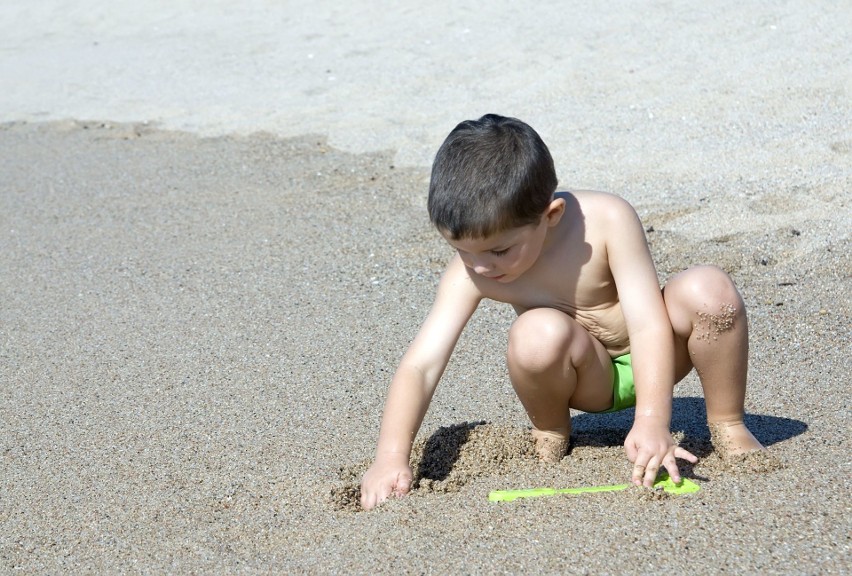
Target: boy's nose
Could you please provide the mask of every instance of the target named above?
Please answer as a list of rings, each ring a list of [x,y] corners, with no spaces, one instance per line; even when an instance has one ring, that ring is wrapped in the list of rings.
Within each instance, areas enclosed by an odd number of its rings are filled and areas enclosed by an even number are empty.
[[[476,261],[472,267],[475,273],[480,275],[485,274],[492,271],[492,267],[483,261]]]

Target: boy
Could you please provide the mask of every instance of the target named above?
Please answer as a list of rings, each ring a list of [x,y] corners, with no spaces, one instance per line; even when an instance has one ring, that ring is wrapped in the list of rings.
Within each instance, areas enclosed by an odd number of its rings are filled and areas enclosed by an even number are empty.
[[[571,430],[569,407],[588,412],[606,412],[635,405],[635,420],[625,442],[633,484],[651,486],[663,466],[675,482],[681,481],[675,458],[696,462],[697,457],[675,444],[669,431],[674,384],[695,367],[701,380],[713,442],[720,451],[732,455],[764,449],[743,423],[748,349],[747,323],[743,301],[729,277],[720,269],[708,266],[694,267],[674,277],[661,291],[640,221],[629,203],[615,196],[597,192],[556,192],[557,181],[550,153],[534,129],[516,119],[491,115],[458,124],[442,145],[433,164],[428,201],[430,220],[456,252],[441,279],[433,307],[396,371],[388,393],[374,462],[361,480],[361,505],[369,510],[392,495],[401,496],[409,491],[413,476],[409,464],[411,445],[461,332],[483,297],[511,304],[518,315],[510,330],[507,357],[510,380],[530,419],[537,453],[543,460],[558,461],[566,454]]]

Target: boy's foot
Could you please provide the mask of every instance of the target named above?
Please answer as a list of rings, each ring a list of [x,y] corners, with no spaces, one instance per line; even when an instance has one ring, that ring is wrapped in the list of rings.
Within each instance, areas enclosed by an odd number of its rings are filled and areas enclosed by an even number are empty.
[[[756,439],[742,421],[734,422],[722,422],[708,423],[711,436],[711,441],[716,451],[720,458],[725,459],[759,451],[764,451],[765,447]]]
[[[554,432],[532,429],[531,431],[535,444],[535,451],[540,460],[553,463],[559,462],[567,453],[569,442],[569,436]]]

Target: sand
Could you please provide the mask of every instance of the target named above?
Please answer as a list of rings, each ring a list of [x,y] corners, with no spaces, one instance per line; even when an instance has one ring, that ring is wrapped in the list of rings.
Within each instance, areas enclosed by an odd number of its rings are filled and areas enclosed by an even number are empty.
[[[172,82],[131,92],[130,68],[92,68],[89,90],[49,94],[39,82],[16,84],[0,100],[0,573],[584,573],[697,573],[842,574],[850,571],[850,405],[844,394],[850,346],[850,185],[852,178],[848,8],[829,3],[790,2],[779,8],[734,4],[705,15],[678,3],[667,9],[648,4],[641,19],[591,4],[542,25],[570,27],[562,53],[549,36],[537,50],[532,20],[503,3],[480,20],[464,6],[429,15],[420,34],[436,42],[410,77],[394,73],[418,52],[398,36],[379,37],[394,21],[389,14],[347,41],[364,41],[344,90],[308,94],[316,77],[296,69],[296,91],[276,102],[258,103],[276,87],[224,71],[227,101],[212,102],[206,90],[177,106]],[[534,458],[525,415],[509,384],[503,356],[512,310],[489,301],[479,309],[462,338],[422,427],[413,459],[417,485],[411,495],[366,513],[357,508],[357,482],[372,457],[386,385],[427,310],[449,250],[430,227],[424,214],[429,155],[456,120],[490,111],[518,115],[538,127],[554,150],[561,185],[607,189],[630,199],[643,219],[661,280],[692,264],[714,263],[729,271],[742,291],[750,322],[751,350],[746,422],[769,452],[740,461],[723,460],[711,444],[698,382],[693,374],[676,388],[672,432],[700,461],[682,471],[702,487],[697,494],[674,496],[641,490],[490,503],[492,489],[619,484],[631,473],[621,447],[633,414],[575,415],[569,456],[554,464]],[[50,54],[48,70],[58,70],[73,27],[39,28],[41,36],[11,25],[0,55],[0,73],[27,73],[26,60]],[[345,62],[341,24],[355,9],[332,13],[322,1],[318,11],[286,25],[306,32],[281,42]],[[206,16],[200,33],[161,15],[163,42],[203,36],[219,22],[224,38],[264,21],[254,3],[246,16]],[[143,24],[109,27],[110,14],[88,14],[102,39],[125,42],[114,58],[127,58]],[[482,28],[502,18],[518,22],[494,48]],[[456,62],[467,84],[444,88],[430,79],[451,73]],[[571,71],[550,85],[541,67]],[[207,59],[189,84],[204,87]],[[400,86],[376,85],[382,69]],[[204,36],[223,53],[236,45]],[[73,51],[66,55],[69,71],[81,66]]]

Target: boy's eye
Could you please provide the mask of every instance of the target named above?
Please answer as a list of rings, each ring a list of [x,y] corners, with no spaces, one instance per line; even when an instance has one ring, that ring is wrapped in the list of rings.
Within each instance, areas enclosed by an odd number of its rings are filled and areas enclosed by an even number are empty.
[[[495,256],[499,257],[504,255],[509,252],[509,248],[505,248],[507,249],[497,250],[491,250],[491,253]]]

